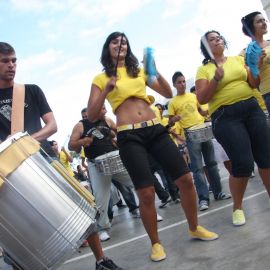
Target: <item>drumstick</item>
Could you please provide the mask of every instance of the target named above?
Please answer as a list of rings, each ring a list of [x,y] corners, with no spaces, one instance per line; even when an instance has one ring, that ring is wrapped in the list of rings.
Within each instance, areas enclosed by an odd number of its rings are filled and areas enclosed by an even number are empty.
[[[218,66],[213,54],[208,42],[207,39],[205,35],[204,34],[201,38],[201,41],[203,44],[211,59],[215,65],[217,68]]]
[[[116,63],[115,68],[114,75],[116,78],[117,74],[117,68],[119,60],[120,53],[121,51],[123,38],[124,34],[122,32],[120,41],[120,45],[119,49]]]

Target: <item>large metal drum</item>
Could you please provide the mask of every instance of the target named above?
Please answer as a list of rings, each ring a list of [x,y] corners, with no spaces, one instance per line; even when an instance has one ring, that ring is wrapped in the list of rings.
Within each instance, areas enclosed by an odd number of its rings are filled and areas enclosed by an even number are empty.
[[[95,165],[98,171],[105,175],[111,175],[122,172],[126,171],[126,169],[123,164],[119,154],[119,150],[115,150],[97,157],[95,159]]]
[[[204,122],[206,123],[199,124],[187,129],[186,131],[186,135],[189,140],[193,142],[200,143],[205,142],[213,138],[214,138],[212,131],[212,129],[211,122]]]
[[[54,269],[68,258],[75,251],[80,247],[84,239],[88,237],[95,226],[95,218],[97,213],[97,209],[89,204],[86,199],[69,184],[62,175],[55,170],[42,156],[35,147],[35,141],[28,134],[22,133],[18,133],[11,137],[0,145],[0,176],[2,180],[0,184],[0,244],[23,269],[28,270],[33,270]]]

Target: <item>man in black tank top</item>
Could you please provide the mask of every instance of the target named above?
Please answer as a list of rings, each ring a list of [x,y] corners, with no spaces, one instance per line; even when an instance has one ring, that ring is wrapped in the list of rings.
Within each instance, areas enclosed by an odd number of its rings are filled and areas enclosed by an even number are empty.
[[[116,135],[115,137],[116,126],[112,119],[105,116],[107,111],[104,105],[99,115],[99,119],[95,123],[91,122],[87,119],[82,119],[74,126],[69,143],[69,149],[79,153],[83,146],[85,155],[88,160],[88,166],[90,178],[97,206],[100,210],[100,217],[98,221],[98,228],[100,236],[100,240],[105,241],[111,238],[108,232],[111,226],[107,213],[110,199],[111,181],[113,179],[121,184],[130,187],[134,187],[127,171],[120,168],[119,172],[116,172],[118,168],[113,172],[111,173],[109,168],[112,166],[118,167],[119,162],[121,162],[116,142]],[[99,165],[105,165],[106,175],[100,172],[95,164],[98,160],[102,160]],[[118,163],[113,165],[106,163],[106,154],[107,154]]]
[[[97,157],[109,152],[113,151],[118,150],[115,140],[115,135],[114,131],[110,128],[105,119],[98,120],[98,121],[94,123],[90,123],[88,119],[84,119],[80,121],[82,123],[83,127],[83,133],[81,137],[89,137],[93,139],[90,146],[86,147],[84,147],[85,155],[89,160],[93,160]],[[110,124],[108,117],[107,120]]]

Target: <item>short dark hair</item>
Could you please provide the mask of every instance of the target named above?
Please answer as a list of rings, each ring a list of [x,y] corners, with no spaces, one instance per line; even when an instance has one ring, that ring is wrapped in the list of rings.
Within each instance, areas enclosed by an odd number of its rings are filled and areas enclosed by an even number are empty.
[[[87,112],[87,108],[83,108],[81,111],[81,113],[83,113]]]
[[[195,86],[192,86],[190,89],[190,93],[194,93],[196,90]]]
[[[2,54],[6,54],[4,55],[15,53],[15,51],[13,47],[9,44],[5,42],[0,42],[0,53]]]
[[[178,77],[185,76],[181,73],[183,72],[177,71],[173,74],[172,79],[173,85],[175,83]]]
[[[54,144],[54,143],[58,143],[54,140],[50,140],[52,141],[49,141],[49,143],[52,147]]]
[[[258,15],[263,13],[256,11],[248,14],[241,19],[242,25],[242,30],[244,34],[250,37],[251,37],[251,34],[254,34],[254,18]]]

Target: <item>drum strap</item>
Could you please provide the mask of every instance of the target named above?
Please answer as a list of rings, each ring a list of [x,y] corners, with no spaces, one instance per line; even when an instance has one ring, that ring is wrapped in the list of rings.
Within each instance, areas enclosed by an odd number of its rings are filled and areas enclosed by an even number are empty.
[[[13,87],[13,98],[12,105],[11,124],[11,135],[24,130],[24,109],[25,89],[25,85],[15,83]]]
[[[37,152],[41,149],[38,142],[30,136],[24,136],[17,140],[14,140],[12,144],[1,152],[0,159],[0,188],[4,183],[4,181],[9,174],[10,174],[20,166],[28,157]]]
[[[0,176],[0,187],[5,183],[3,178]]]

